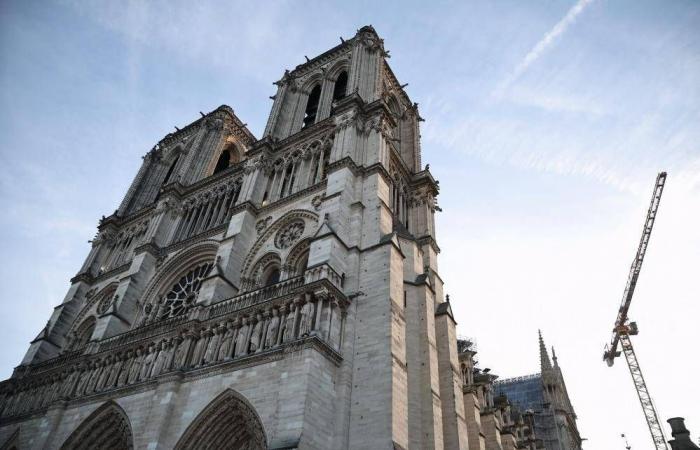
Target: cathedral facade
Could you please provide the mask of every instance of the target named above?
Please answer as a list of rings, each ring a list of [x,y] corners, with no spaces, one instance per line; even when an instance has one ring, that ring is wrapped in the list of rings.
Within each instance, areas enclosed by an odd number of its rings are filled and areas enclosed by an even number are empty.
[[[372,27],[362,27],[354,37],[283,74],[263,136],[256,139],[229,106],[222,106],[160,140],[148,153],[118,209],[100,222],[89,254],[60,305],[56,306],[10,379],[0,383],[0,449],[487,449],[485,437],[474,447],[468,441],[474,418],[474,400],[456,335],[455,324],[438,271],[434,217],[439,184],[422,164],[418,110],[390,69],[382,41]],[[522,420],[512,426],[523,431],[528,425]]]

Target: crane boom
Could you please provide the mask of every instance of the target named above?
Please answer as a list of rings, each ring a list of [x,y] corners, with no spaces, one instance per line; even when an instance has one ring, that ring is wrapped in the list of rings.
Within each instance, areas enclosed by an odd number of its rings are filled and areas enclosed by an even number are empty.
[[[616,319],[611,342],[606,347],[603,358],[609,366],[613,365],[615,358],[621,354],[617,349],[620,344],[625,356],[654,444],[657,450],[668,450],[665,436],[653,403],[649,393],[639,364],[631,342],[630,336],[638,333],[636,323],[632,322],[628,323],[628,312],[656,217],[667,174],[661,171],[657,177],[650,205],[647,214],[639,246],[632,264]]]
[[[654,223],[667,175],[665,171],[658,174],[649,208],[647,214],[639,246],[635,257],[631,265],[630,271],[624,291],[622,301],[617,316],[610,345],[606,351],[604,357],[609,366],[613,366],[614,358],[621,354],[617,349],[620,337],[618,331],[618,327],[627,323],[627,315],[646,251],[651,233]]]

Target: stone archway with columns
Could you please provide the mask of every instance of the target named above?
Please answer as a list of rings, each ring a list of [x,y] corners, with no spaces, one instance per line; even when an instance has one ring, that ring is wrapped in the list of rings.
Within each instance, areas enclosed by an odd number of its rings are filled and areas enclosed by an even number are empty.
[[[254,408],[242,395],[231,389],[227,389],[204,408],[186,430],[176,445],[175,450],[202,450],[206,449],[247,450],[262,450],[267,449],[267,440],[261,420]]]

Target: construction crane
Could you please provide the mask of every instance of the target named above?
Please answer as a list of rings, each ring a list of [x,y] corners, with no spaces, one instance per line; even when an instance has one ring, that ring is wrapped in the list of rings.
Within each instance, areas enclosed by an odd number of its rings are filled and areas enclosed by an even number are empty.
[[[613,366],[614,361],[621,353],[618,349],[619,343],[626,359],[656,450],[668,450],[666,439],[652,400],[648,390],[638,361],[629,336],[638,335],[638,328],[636,322],[629,322],[628,313],[656,216],[666,179],[666,172],[660,172],[657,177],[650,205],[647,214],[639,246],[635,257],[632,263],[619,310],[616,319],[611,342],[605,346],[603,358],[609,366]]]

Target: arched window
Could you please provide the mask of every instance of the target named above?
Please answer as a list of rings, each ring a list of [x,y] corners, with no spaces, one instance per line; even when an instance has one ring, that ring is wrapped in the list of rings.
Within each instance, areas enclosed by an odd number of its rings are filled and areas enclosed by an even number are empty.
[[[215,168],[213,174],[219,173],[223,171],[229,167],[231,159],[231,154],[229,150],[230,149],[226,149],[221,152]]]
[[[303,275],[308,265],[309,251],[307,250],[306,252],[299,257],[296,268],[296,274],[299,275]]]
[[[322,163],[323,161],[322,170],[322,179],[326,179],[328,174],[328,167],[330,160],[330,149],[324,149],[322,152]]]
[[[90,340],[95,329],[96,322],[95,317],[90,316],[86,319],[79,325],[74,334],[74,338],[70,344],[70,350],[77,350],[81,349],[87,345]]]
[[[306,127],[315,123],[320,99],[321,89],[320,84],[317,84],[311,91],[308,98],[303,121],[303,127]]]
[[[293,176],[293,169],[294,163],[289,163],[286,168],[284,175],[280,193],[280,198],[283,198],[291,192],[291,187]]]
[[[346,71],[342,71],[336,80],[334,87],[333,96],[333,100],[334,102],[341,99],[345,97],[347,88],[348,76]]]
[[[162,186],[163,186],[169,182],[172,175],[179,159],[179,156],[174,159],[174,160],[170,166],[166,175],[163,181]]]
[[[213,263],[206,263],[192,269],[180,278],[165,295],[158,313],[159,317],[163,319],[180,315],[189,309],[195,302],[203,281],[211,271],[213,267]]]
[[[278,266],[274,265],[270,265],[266,270],[263,277],[263,286],[269,286],[274,284],[280,281],[281,274]]]

